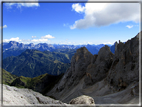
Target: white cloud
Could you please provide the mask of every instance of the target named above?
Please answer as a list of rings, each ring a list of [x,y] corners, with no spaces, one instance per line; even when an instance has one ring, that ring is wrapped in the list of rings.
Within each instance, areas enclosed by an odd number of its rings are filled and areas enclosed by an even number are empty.
[[[130,28],[129,29],[133,27],[133,25],[127,25],[126,27]]]
[[[33,39],[35,38],[36,38],[36,36],[32,36],[33,40],[32,38],[32,40],[28,39],[19,39],[19,37],[7,39],[4,39],[3,42],[15,41],[23,43],[34,43],[32,42],[37,43],[41,43],[50,42],[48,39],[56,38],[50,35],[46,35],[44,36],[43,36],[39,39]]]
[[[18,38],[20,37],[16,37],[16,38],[4,39],[3,42],[15,41],[18,42],[23,41]]]
[[[70,25],[70,29],[74,29],[76,28],[81,29],[91,27],[97,27],[104,26],[116,23],[123,22],[131,21],[136,22],[136,23],[140,21],[140,4],[138,3],[86,3],[84,7],[79,5],[78,7],[80,7],[80,10],[75,8],[72,8],[77,12],[84,12],[85,14],[84,18],[76,21],[75,22],[71,27]],[[72,6],[75,5],[74,3]]]
[[[91,42],[87,42],[87,44],[94,44]]]
[[[102,44],[108,44],[113,45],[115,43],[110,42],[106,42]]]
[[[47,39],[34,39],[30,41],[33,42],[41,42],[39,43],[43,42],[41,43],[46,42],[49,40]]]
[[[2,26],[4,27],[0,27],[0,29],[5,28],[7,28],[7,25]]]
[[[72,7],[72,9],[79,13],[84,11],[85,9],[85,7],[80,5],[78,2],[77,4],[73,4]]]
[[[16,3],[5,3],[5,4],[8,8],[12,8],[12,6],[17,6],[17,8],[21,8],[22,6],[27,7],[36,7],[40,6],[39,3],[34,3],[37,2],[38,2],[38,0],[19,0],[21,1],[18,3],[19,2]],[[24,3],[25,2],[27,1],[30,1],[30,3]],[[13,0],[11,1],[15,1],[17,0]],[[22,3],[20,3],[22,1],[24,2]],[[31,2],[33,1],[33,3]]]
[[[36,38],[36,36],[32,36],[32,38]]]
[[[7,25],[4,25],[3,28],[7,28]]]
[[[56,37],[52,37],[54,36],[48,34],[48,35],[43,36],[40,38],[45,39],[51,39]]]

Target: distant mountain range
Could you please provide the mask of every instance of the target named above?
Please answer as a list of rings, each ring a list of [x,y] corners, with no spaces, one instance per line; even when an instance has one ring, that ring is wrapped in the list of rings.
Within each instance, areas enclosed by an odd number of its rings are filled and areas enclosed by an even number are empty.
[[[28,44],[25,44],[13,41],[11,41],[8,43],[4,42],[3,45],[3,59],[7,58],[5,57],[13,56],[17,56],[19,55],[27,49],[35,49],[41,51],[48,51],[53,52],[58,50],[67,49],[74,49],[76,50],[82,47],[86,47],[88,50],[89,51],[94,55],[94,54],[98,54],[98,53],[101,47],[102,48],[104,45],[105,47],[105,44],[93,45],[88,44],[86,45],[68,45],[56,44],[52,44],[42,43],[36,44],[36,45],[32,43]],[[108,46],[111,47],[111,45]]]
[[[74,50],[68,50],[68,54],[60,52],[54,52],[46,51],[42,52],[38,50],[32,49],[27,49],[19,55],[17,56],[12,56],[8,57],[3,60],[3,69],[4,69],[13,74],[19,76],[32,77],[39,76],[39,75],[47,73],[53,75],[59,75],[63,73],[67,70],[70,65],[70,61],[72,57],[76,51]]]

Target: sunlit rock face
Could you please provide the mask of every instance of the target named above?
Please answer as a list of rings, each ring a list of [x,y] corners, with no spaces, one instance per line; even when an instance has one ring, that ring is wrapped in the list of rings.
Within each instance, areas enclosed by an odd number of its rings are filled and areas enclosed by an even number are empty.
[[[3,105],[16,105],[16,106],[20,105],[18,106],[22,105],[26,105],[33,104],[31,105],[42,104],[58,104],[62,106],[66,106],[67,105],[61,102],[62,101],[52,99],[52,98],[45,96],[44,96],[41,94],[37,92],[35,92],[29,89],[22,89],[6,85],[3,85]]]

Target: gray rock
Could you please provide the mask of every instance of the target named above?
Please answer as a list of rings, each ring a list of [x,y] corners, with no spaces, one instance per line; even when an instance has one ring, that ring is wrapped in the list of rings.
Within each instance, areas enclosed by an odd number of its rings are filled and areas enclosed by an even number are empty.
[[[71,100],[69,103],[72,104],[89,104],[90,105],[95,104],[94,99],[91,97],[85,95],[81,95],[83,96],[80,96]]]
[[[68,105],[58,100],[55,100],[49,97],[45,96],[44,96],[41,94],[37,92],[35,92],[29,89],[22,89],[11,86],[5,85],[3,83],[3,105],[14,105],[18,106],[23,105],[33,104],[31,105],[35,104],[33,105],[40,104],[57,104],[61,106],[65,106]]]
[[[118,91],[122,90],[126,88],[128,86],[133,82],[136,81],[138,82],[139,80],[139,39],[138,37],[139,33],[138,35],[130,40],[128,40],[125,44],[121,42],[120,41],[117,45],[117,48],[116,48],[113,60],[111,67],[107,76],[107,80],[110,84],[112,86]]]
[[[91,96],[94,100],[96,104],[131,104],[137,104],[139,101],[138,95],[139,91],[139,86],[137,86],[133,89],[129,86],[136,82],[137,84],[139,81],[139,38],[138,34],[137,36],[128,41],[124,43],[123,44],[120,40],[115,46],[115,53],[113,54],[108,46],[102,47],[99,52],[98,55],[93,55],[87,51],[87,49],[83,47],[83,48],[78,49],[74,56],[72,58],[71,62],[71,66],[67,71],[59,83],[49,92],[45,95],[50,95],[64,102],[68,103],[72,99],[82,95],[86,95]],[[74,99],[73,102],[74,104]]]
[[[103,47],[102,47],[99,52],[95,62],[90,64],[87,68],[86,74],[85,83],[86,86],[83,87],[85,87],[89,85],[91,85],[99,81],[100,81],[106,77],[109,69],[110,69],[113,59],[113,53],[111,52],[109,47],[107,46]]]
[[[92,62],[93,62],[94,58],[94,57],[85,47],[81,47],[83,48],[78,49],[74,56],[72,57],[71,62],[71,66],[67,71],[60,82],[57,88],[57,89],[59,92],[66,88],[71,86],[73,87],[78,84],[81,78],[85,75],[86,75],[86,70],[88,65]]]

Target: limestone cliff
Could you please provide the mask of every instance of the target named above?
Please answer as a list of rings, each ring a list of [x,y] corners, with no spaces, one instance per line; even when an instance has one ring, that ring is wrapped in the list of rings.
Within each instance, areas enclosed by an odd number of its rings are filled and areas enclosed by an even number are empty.
[[[138,103],[139,101],[138,95],[139,91],[139,82],[138,84],[139,78],[139,35],[138,33],[135,37],[128,41],[124,43],[120,42],[115,44],[115,52],[114,54],[111,52],[109,47],[107,46],[102,47],[99,52],[98,55],[93,55],[84,47],[78,49],[74,56],[72,58],[70,67],[60,81],[55,86],[51,91],[46,94],[67,103],[72,99],[81,95],[88,95],[94,98],[95,103],[98,104],[121,104],[134,103]]]

